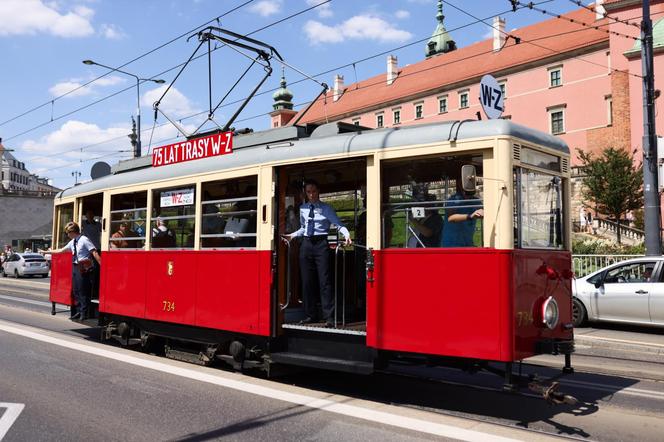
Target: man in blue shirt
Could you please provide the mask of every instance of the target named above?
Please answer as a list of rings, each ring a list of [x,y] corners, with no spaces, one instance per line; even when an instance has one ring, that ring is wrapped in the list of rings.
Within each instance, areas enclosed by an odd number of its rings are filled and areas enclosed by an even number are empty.
[[[477,207],[481,204],[481,200],[476,197],[474,193],[465,192],[459,185],[456,193],[447,201],[447,207],[444,219],[441,242],[441,247],[474,247],[473,237],[475,232],[476,220],[484,217],[483,209]]]
[[[334,313],[335,309],[334,298],[330,276],[330,256],[327,238],[328,232],[332,224],[337,225],[340,233],[344,236],[346,246],[352,244],[349,231],[342,223],[332,207],[320,201],[319,187],[317,181],[307,180],[304,187],[308,203],[300,205],[300,229],[285,237],[289,240],[298,237],[304,237],[300,250],[300,260],[304,306],[307,317],[300,323],[305,324],[317,322],[318,313],[316,304],[320,294],[323,315],[328,327],[334,327]]]
[[[71,240],[61,249],[57,252],[71,251],[72,255],[72,289],[74,297],[77,303],[77,310],[76,314],[72,315],[70,319],[87,319],[88,315],[88,303],[90,302],[91,288],[91,281],[92,257],[101,265],[101,259],[94,244],[85,236],[80,234],[80,228],[78,224],[74,222],[69,222],[65,227],[65,232]]]

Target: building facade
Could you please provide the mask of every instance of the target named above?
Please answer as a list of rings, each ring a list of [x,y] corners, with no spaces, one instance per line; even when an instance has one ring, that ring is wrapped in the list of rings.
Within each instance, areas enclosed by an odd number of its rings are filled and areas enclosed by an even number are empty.
[[[339,75],[335,77],[334,85],[325,98],[320,98],[301,119],[299,123],[319,123],[342,121],[372,128],[389,127],[444,120],[458,120],[484,118],[479,100],[479,84],[483,75],[491,74],[499,81],[505,97],[504,118],[564,138],[573,154],[572,165],[578,165],[577,150],[596,152],[609,147],[640,151],[642,132],[642,96],[639,28],[616,20],[640,23],[641,2],[632,0],[599,1],[594,12],[584,8],[506,33],[506,19],[496,17],[493,22],[493,38],[458,49],[443,25],[442,2],[438,4],[437,26],[425,49],[426,59],[399,68],[396,56],[388,56],[385,74],[347,85]],[[651,1],[651,12],[655,26],[655,70],[656,88],[661,88],[664,74],[661,58],[664,53],[664,1]],[[664,128],[664,112],[658,112],[656,127]],[[436,45],[444,45],[444,50],[435,51]]]
[[[51,185],[48,179],[31,173],[26,169],[25,164],[19,160],[7,149],[2,144],[0,139],[0,193],[33,193],[37,195],[53,195],[61,190]]]

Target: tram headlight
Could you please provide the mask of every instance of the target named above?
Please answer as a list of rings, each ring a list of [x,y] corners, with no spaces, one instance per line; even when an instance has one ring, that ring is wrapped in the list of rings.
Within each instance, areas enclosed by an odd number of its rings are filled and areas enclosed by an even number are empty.
[[[546,327],[550,329],[554,329],[557,324],[559,320],[559,308],[557,303],[555,299],[551,296],[542,304],[542,322]]]

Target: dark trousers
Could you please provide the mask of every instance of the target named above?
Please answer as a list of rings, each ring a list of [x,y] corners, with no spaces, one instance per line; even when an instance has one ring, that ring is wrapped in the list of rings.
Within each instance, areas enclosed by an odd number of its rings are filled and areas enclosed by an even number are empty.
[[[326,238],[319,239],[315,237],[312,239],[305,237],[302,242],[300,249],[300,265],[302,281],[304,308],[307,316],[313,319],[318,318],[317,302],[320,298],[324,319],[329,320],[333,320],[335,307],[331,280],[330,275],[330,251]]]
[[[80,313],[81,318],[85,318],[88,313],[88,306],[90,302],[91,290],[91,279],[90,272],[81,274],[77,265],[73,265],[72,278],[72,288],[74,299],[77,304],[77,313]]]

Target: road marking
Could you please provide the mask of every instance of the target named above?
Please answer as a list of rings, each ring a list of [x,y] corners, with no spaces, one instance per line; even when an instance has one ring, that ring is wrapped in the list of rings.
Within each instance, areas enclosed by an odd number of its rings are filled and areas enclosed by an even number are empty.
[[[614,394],[623,394],[642,397],[645,397],[653,399],[664,399],[664,392],[627,387],[622,388],[618,386],[612,386],[608,384],[592,383],[594,382],[577,381],[564,379],[560,381],[564,385],[576,386],[581,388],[602,391]]]
[[[82,343],[72,342],[34,331],[27,328],[13,326],[6,322],[0,320],[0,330],[35,340],[86,353],[197,381],[215,385],[324,411],[418,432],[441,436],[465,441],[482,442],[489,440],[500,442],[516,441],[520,440],[499,436],[493,434],[405,416],[394,413],[370,409],[355,405],[350,405],[299,393],[292,393],[235,379],[225,378],[220,375],[214,375],[182,367],[172,366],[162,362],[144,359]],[[477,425],[491,428],[492,424],[482,423]],[[524,433],[524,440],[532,437],[531,433]],[[511,429],[517,434],[523,430]],[[473,422],[459,418],[468,423]]]
[[[4,403],[0,402],[0,409],[5,408],[6,410],[0,418],[0,442],[5,436],[23,410],[26,405],[19,403]]]
[[[664,348],[664,344],[657,344],[650,342],[646,342],[626,340],[611,338],[599,337],[584,335],[582,340],[594,340],[611,342],[620,343],[632,344]]]
[[[44,281],[40,282],[36,281],[24,280],[8,279],[0,279],[0,285],[5,286],[33,286],[39,288],[43,288],[50,289],[50,282]]]
[[[4,295],[0,295],[0,299],[3,299],[12,301],[19,302],[36,305],[48,307],[52,307],[52,303],[50,302],[38,301],[27,299],[10,296]]]

